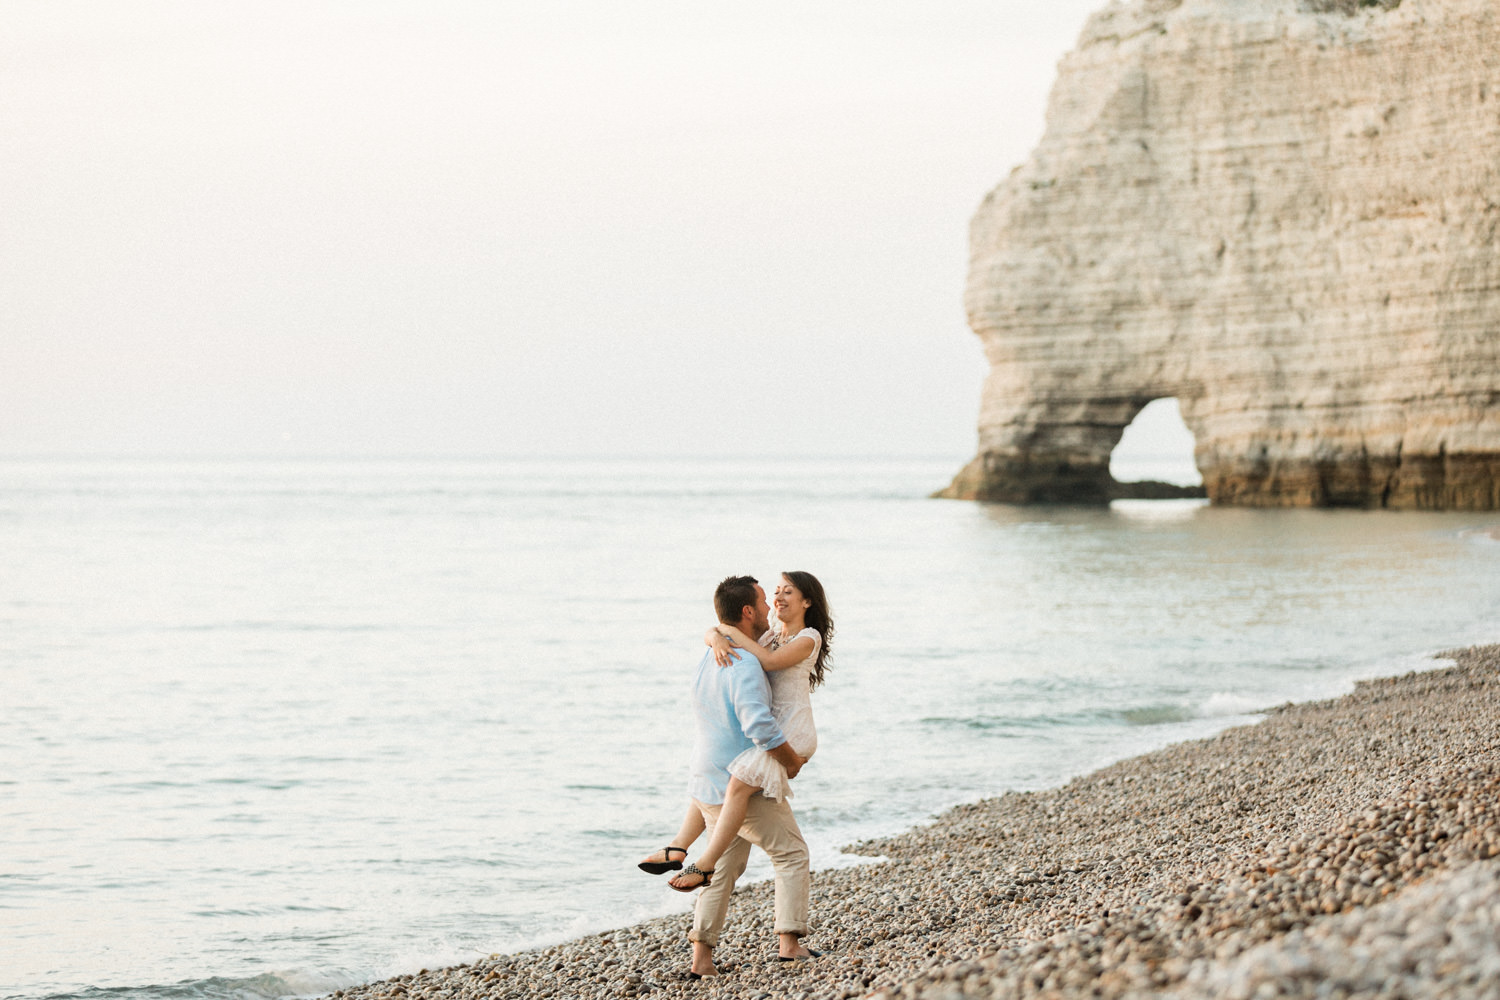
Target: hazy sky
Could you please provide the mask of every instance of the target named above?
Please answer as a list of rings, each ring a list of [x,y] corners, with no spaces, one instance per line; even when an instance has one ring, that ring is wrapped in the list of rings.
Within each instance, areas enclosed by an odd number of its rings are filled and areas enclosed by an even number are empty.
[[[961,306],[970,212],[1036,142],[1056,64],[1100,0],[905,3],[501,2],[78,2],[7,0],[0,20],[0,454],[884,454],[969,455],[985,363]]]

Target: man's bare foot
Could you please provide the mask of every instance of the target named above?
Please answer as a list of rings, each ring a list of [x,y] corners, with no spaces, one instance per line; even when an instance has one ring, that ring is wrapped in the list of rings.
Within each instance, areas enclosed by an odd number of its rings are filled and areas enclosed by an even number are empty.
[[[820,957],[822,953],[808,949],[802,945],[800,937],[793,934],[778,934],[779,948],[778,961],[793,961]]]
[[[694,979],[710,977],[719,975],[712,959],[712,949],[698,943],[694,941],[692,949],[693,958],[690,967],[689,977]]]

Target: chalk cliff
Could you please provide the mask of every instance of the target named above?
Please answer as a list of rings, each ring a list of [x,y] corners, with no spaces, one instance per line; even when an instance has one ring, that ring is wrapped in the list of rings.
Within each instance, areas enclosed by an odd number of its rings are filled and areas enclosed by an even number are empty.
[[[966,310],[992,365],[981,399],[979,454],[941,495],[1016,502],[1102,502],[1112,494],[1107,461],[1125,426],[1152,398],[1178,396],[1208,495],[1217,503],[1500,510],[1500,4],[1489,0],[1116,0],[1090,19],[1075,50],[1061,61],[1041,145],[983,203],[972,222]]]

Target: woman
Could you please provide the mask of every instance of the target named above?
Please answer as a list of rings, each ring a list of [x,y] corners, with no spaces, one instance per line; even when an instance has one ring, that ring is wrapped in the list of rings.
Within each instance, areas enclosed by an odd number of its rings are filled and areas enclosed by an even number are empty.
[[[824,590],[817,578],[804,571],[783,572],[772,601],[778,624],[755,641],[733,626],[718,624],[704,635],[720,667],[731,662],[731,647],[741,648],[757,657],[768,676],[772,698],[771,711],[789,746],[805,759],[816,751],[817,740],[810,699],[811,690],[823,682],[829,661],[834,626]],[[732,842],[743,824],[750,796],[759,790],[768,798],[792,797],[785,768],[762,749],[752,748],[741,753],[728,767],[731,777],[713,837],[697,860],[684,866],[687,849],[706,829],[702,813],[691,802],[674,844],[645,858],[638,866],[653,875],[681,869],[669,882],[672,888],[687,892],[710,885],[715,863]]]

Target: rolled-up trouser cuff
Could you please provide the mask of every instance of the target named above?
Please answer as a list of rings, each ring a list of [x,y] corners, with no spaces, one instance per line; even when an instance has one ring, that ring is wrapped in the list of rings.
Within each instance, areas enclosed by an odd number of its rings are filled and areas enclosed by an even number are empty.
[[[752,842],[761,846],[771,859],[775,873],[774,932],[804,936],[808,929],[810,879],[808,851],[793,814],[785,801],[766,799],[758,790],[749,799],[745,821],[730,846],[718,859],[711,885],[700,892],[689,940],[715,948],[724,925],[735,882],[744,871]],[[722,806],[700,803],[698,805],[704,816],[708,835],[712,838]]]

